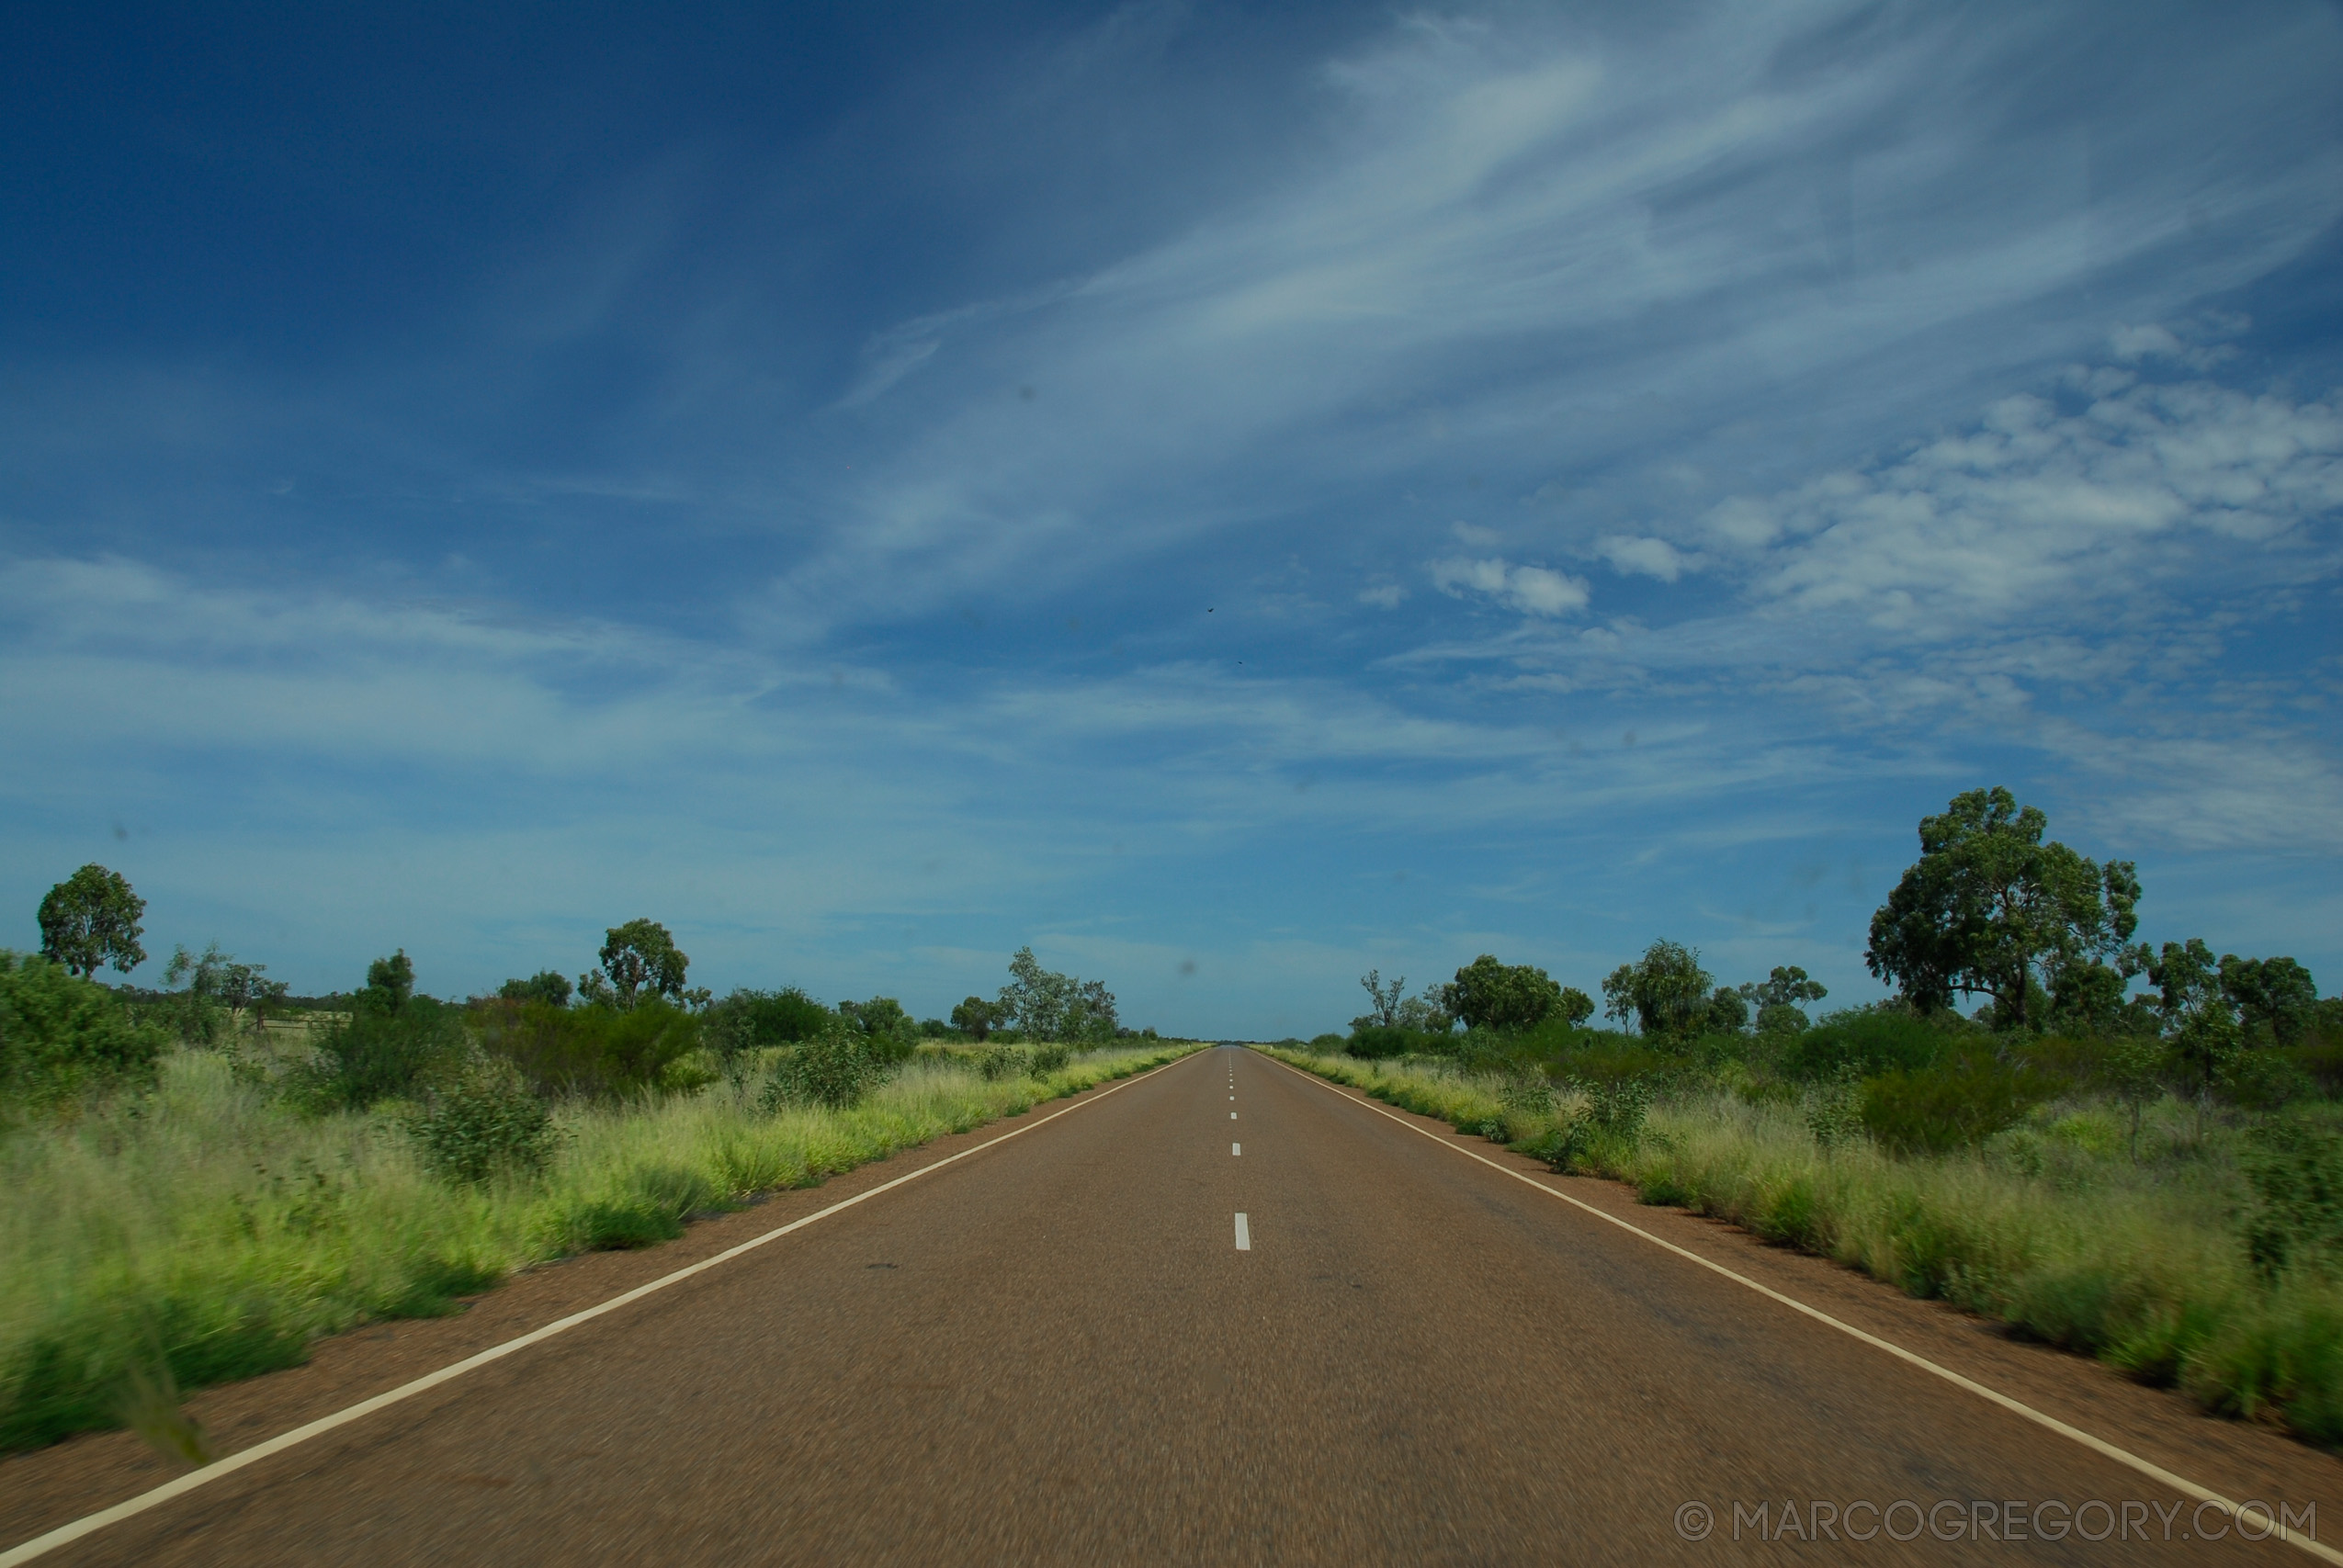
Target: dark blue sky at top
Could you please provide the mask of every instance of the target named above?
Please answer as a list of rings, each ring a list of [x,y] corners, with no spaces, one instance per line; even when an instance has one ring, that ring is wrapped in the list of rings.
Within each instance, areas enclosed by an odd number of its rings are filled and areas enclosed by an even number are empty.
[[[9,692],[0,892],[18,909],[86,858],[131,874],[160,943],[218,942],[312,989],[403,943],[442,992],[588,960],[601,928],[639,913],[668,920],[707,982],[899,994],[922,1012],[992,986],[1014,946],[1109,982],[1143,1022],[1251,1034],[1340,1025],[1368,964],[1429,980],[1488,949],[1582,986],[1658,934],[1696,942],[1726,980],[1794,961],[1862,1000],[1862,925],[1909,853],[1913,821],[1963,786],[2006,780],[2086,852],[2142,862],[2148,933],[2341,964],[2335,691],[2343,30],[2331,8],[1813,6],[1394,10],[1194,6],[138,13],[18,7],[0,45],[0,672]]]

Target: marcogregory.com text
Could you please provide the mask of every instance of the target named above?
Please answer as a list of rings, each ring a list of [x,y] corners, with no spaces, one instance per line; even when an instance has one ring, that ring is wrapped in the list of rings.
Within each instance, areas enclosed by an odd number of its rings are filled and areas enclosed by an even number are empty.
[[[1898,1499],[1891,1500],[1688,1500],[1675,1511],[1676,1534],[1687,1540],[1783,1541],[1964,1540],[1983,1542],[2063,1541],[2219,1540],[2233,1536],[2254,1541],[2281,1535],[2316,1540],[2315,1506],[2223,1501]]]

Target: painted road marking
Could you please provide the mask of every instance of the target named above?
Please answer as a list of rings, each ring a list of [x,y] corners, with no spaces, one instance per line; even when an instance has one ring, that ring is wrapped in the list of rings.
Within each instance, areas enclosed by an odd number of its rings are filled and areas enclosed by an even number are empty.
[[[1241,1156],[1241,1146],[1240,1143],[1232,1143],[1232,1156]]]
[[[1237,1250],[1251,1250],[1251,1243],[1248,1215],[1240,1211],[1235,1214],[1235,1245]]]
[[[1193,1057],[1192,1053],[1078,1099],[1061,1110],[832,1204],[606,1301],[339,1411],[219,1460],[142,1494],[0,1551],[0,1568],[11,1568],[232,1473],[247,1466],[294,1447],[697,1275],[800,1229],[1076,1111]]]
[[[1280,1062],[1288,1071],[1447,1147],[1771,1300],[1815,1321],[1839,1331],[2197,1500],[2224,1507],[2234,1518],[2251,1518],[2269,1527],[2262,1540],[2272,1534],[2325,1561],[2343,1565],[2343,1553],[2286,1527],[2257,1504],[2248,1508],[2109,1442],[1885,1339],[1836,1318],[1746,1276],[1457,1144],[1360,1096],[1349,1095],[1326,1079]]]
[[[1230,1119],[1234,1120],[1238,1119],[1238,1113],[1232,1111],[1230,1114]]]

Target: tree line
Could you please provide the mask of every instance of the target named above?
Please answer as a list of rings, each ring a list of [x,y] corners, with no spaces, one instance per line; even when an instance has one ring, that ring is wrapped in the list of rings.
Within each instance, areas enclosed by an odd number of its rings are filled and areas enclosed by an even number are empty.
[[[2143,889],[2133,861],[2097,862],[2046,836],[2046,815],[1997,786],[1966,791],[1919,823],[1919,853],[1871,919],[1864,958],[1870,972],[1896,988],[1893,999],[1859,1010],[2010,1037],[2144,1042],[2154,1047],[2155,1070],[2203,1095],[2256,1071],[2256,1046],[2296,1047],[2314,1034],[2343,1040],[2343,1000],[2321,998],[2310,971],[2292,956],[2253,957],[2220,953],[2200,937],[2151,944],[2136,939]],[[1503,1041],[1586,1030],[1598,1009],[1594,997],[1536,968],[1483,954],[1417,997],[1373,969],[1360,979],[1374,1005],[1353,1021],[1344,1048],[1360,1056],[1465,1051]],[[1807,1010],[1828,991],[1797,965],[1774,966],[1764,979],[1720,986],[1692,947],[1663,938],[1601,979],[1602,1012],[1647,1046],[1681,1052],[1703,1041],[1785,1043],[1815,1027]]]

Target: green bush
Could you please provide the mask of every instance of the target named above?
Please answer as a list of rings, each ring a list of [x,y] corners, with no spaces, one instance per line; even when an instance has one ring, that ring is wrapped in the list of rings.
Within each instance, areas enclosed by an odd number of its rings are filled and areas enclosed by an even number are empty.
[[[466,1055],[461,1010],[425,997],[406,998],[394,1011],[363,1008],[317,1032],[315,1057],[293,1082],[295,1092],[317,1108],[362,1110],[382,1100],[419,1094],[438,1077],[458,1067]]]
[[[1022,1076],[1025,1071],[1027,1057],[1022,1049],[1011,1045],[989,1044],[975,1054],[975,1063],[980,1077],[989,1082],[996,1082],[1008,1077]]]
[[[599,1004],[578,1008],[558,1008],[543,1002],[489,998],[474,1002],[469,1016],[482,1051],[514,1065],[538,1094],[610,1100],[658,1090],[683,1091],[704,1085],[710,1077],[695,1055],[701,1046],[700,1021],[692,1014],[656,995],[628,1010]]]
[[[1783,1075],[1801,1079],[1827,1079],[1850,1067],[1864,1078],[1890,1072],[1915,1073],[1932,1067],[1958,1046],[1963,1021],[1949,1015],[1941,1021],[1901,1011],[1851,1009],[1827,1015],[1818,1024],[1796,1036],[1783,1052],[1780,1066]]]
[[[2343,1242],[2343,1133],[2292,1118],[2270,1122],[2248,1132],[2241,1165],[2258,1200],[2244,1230],[2248,1256],[2263,1276],[2272,1278],[2288,1268],[2332,1261],[2337,1244]]]
[[[839,1020],[821,1035],[798,1044],[776,1065],[762,1100],[768,1112],[788,1103],[814,1104],[838,1110],[853,1105],[889,1077],[894,1066],[867,1038],[853,1032]]]
[[[1068,1043],[1058,1042],[1036,1044],[1030,1048],[1027,1063],[1028,1076],[1040,1077],[1063,1069],[1072,1058],[1072,1047]]]
[[[1459,1044],[1455,1036],[1397,1025],[1356,1025],[1342,1050],[1357,1059],[1387,1059],[1409,1055],[1451,1053]]]
[[[37,956],[21,957],[0,949],[0,1105],[49,1106],[118,1087],[136,1087],[151,1082],[166,1036],[162,1030],[137,1024],[120,999],[102,985],[70,974],[63,966]]]
[[[2032,1106],[2051,1098],[2057,1089],[2054,1081],[2032,1068],[2009,1066],[1984,1051],[1973,1051],[1936,1066],[1885,1074],[1864,1082],[1861,1116],[1863,1128],[1886,1147],[1906,1154],[1939,1154],[1977,1144],[2019,1122]]]
[[[442,1175],[460,1182],[479,1183],[500,1174],[536,1174],[543,1169],[552,1153],[556,1134],[549,1108],[530,1089],[511,1063],[491,1058],[443,1082],[407,1123],[430,1165]]]

